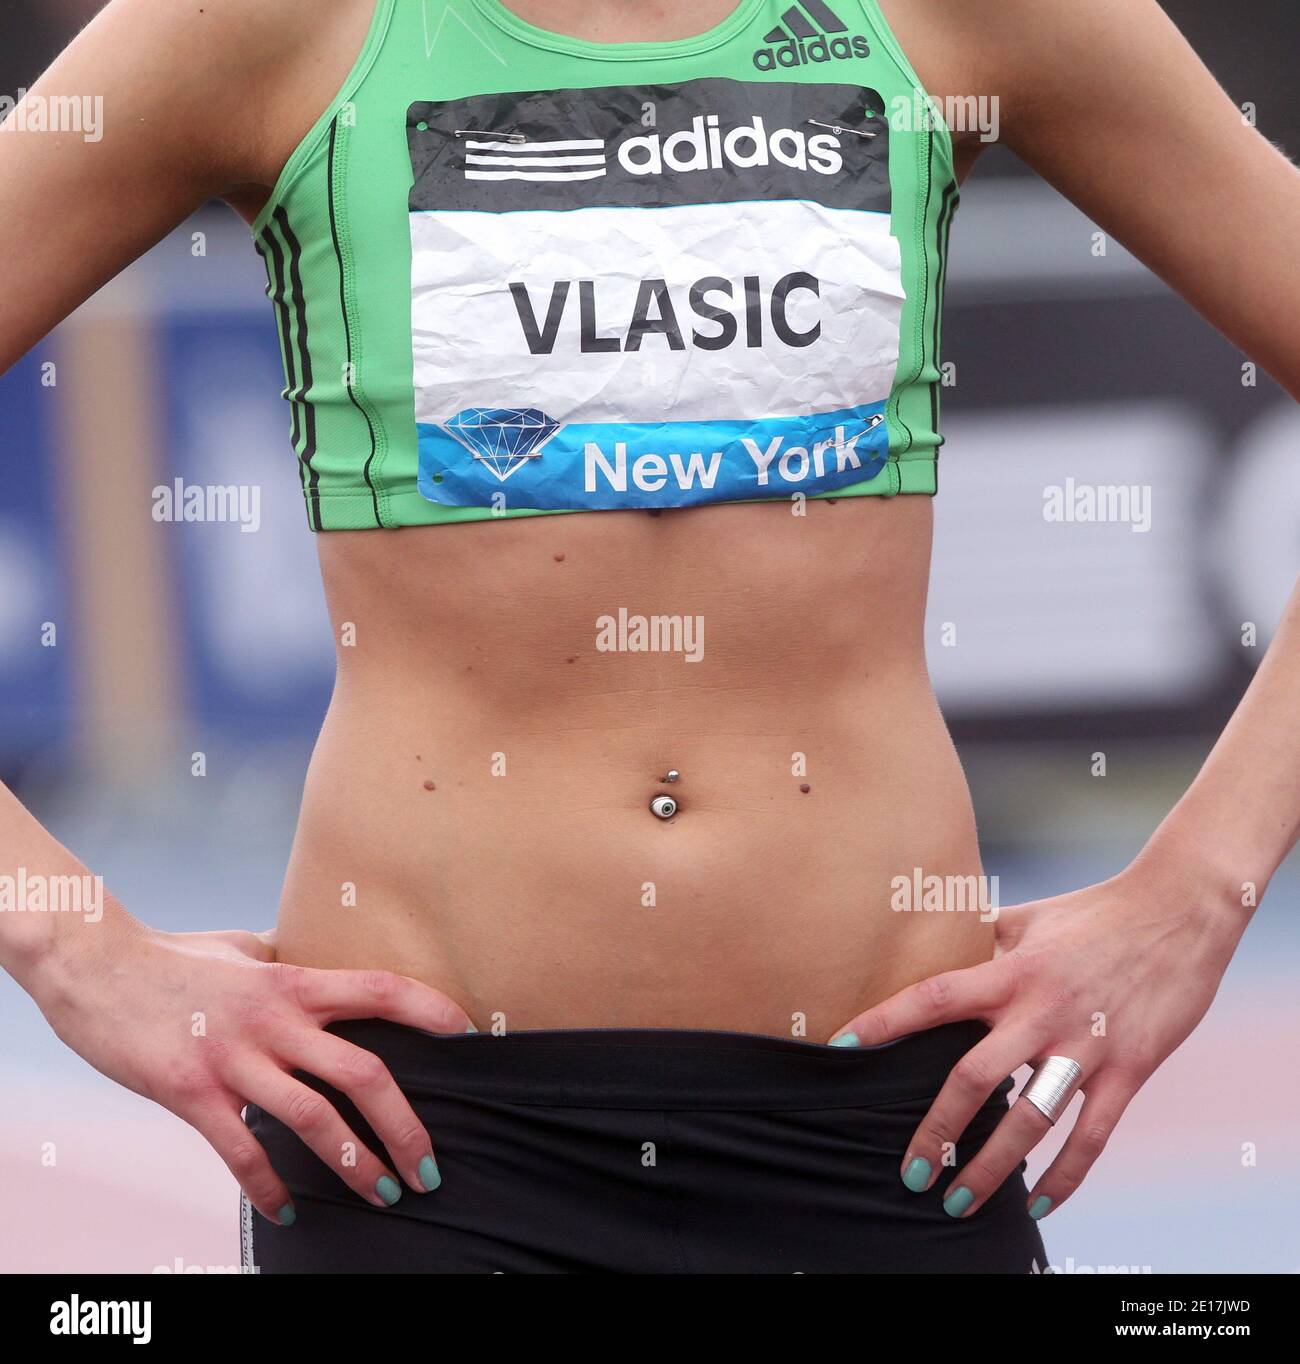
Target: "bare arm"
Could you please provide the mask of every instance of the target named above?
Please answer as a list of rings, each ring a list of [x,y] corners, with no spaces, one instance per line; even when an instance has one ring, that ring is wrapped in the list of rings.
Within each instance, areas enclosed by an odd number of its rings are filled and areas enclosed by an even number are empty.
[[[975,91],[999,95],[1003,138],[1007,145],[1202,313],[1204,317],[1292,393],[1300,398],[1300,252],[1300,171],[1248,122],[1154,0],[964,0],[960,5],[924,0],[924,8],[948,29],[947,43],[966,46]]]
[[[373,9],[365,0],[275,0],[114,0],[32,88],[35,97],[102,96],[103,136],[18,130],[0,137],[0,254],[6,281],[0,296],[0,370],[7,368],[80,303],[213,195],[255,203],[341,82]],[[469,1020],[455,1002],[413,980],[377,971],[313,971],[275,963],[269,936],[239,931],[196,934],[155,933],[108,896],[89,913],[52,913],[34,898],[0,914],[0,964],[29,991],[61,1038],[106,1075],[175,1111],[210,1140],[261,1213],[284,1224],[292,1220],[291,1196],[239,1114],[250,1101],[287,1123],[360,1197],[377,1206],[395,1201],[399,1187],[381,1159],[359,1142],[336,1110],[292,1074],[304,1069],[348,1093],[386,1145],[395,1170],[418,1192],[437,1187],[428,1136],[379,1059],[322,1030],[335,1019],[376,1016],[432,1031],[464,1031]],[[87,870],[0,785],[0,873],[14,886],[89,876]],[[206,1019],[201,1035],[192,1026],[196,1012]]]
[[[199,15],[199,6],[186,3],[159,5],[140,0],[120,0],[108,6],[54,63],[30,91],[38,99],[69,96],[103,98],[103,125],[98,141],[77,132],[16,131],[0,138],[0,257],[12,266],[0,319],[0,371],[9,367],[66,315],[212,195],[220,192],[247,151],[222,143],[219,134],[232,132],[218,116],[224,50],[222,4],[215,15]],[[202,59],[197,30],[201,23],[213,32],[213,61]],[[228,90],[233,67],[225,72]]]
[[[945,1145],[956,1140],[1001,1078],[1025,1064],[1063,1055],[1080,1063],[1085,1102],[1063,1148],[1029,1197],[1031,1216],[1044,1216],[1077,1190],[1133,1096],[1204,1015],[1259,896],[1300,833],[1300,586],[1296,587],[1266,658],[1195,782],[1131,866],[1103,885],[1000,911],[994,961],[915,984],[853,1020],[835,1042],[873,1044],[957,1019],[981,1018],[992,1030],[955,1068],[901,1160],[906,1187],[923,1192],[939,1178]],[[1002,129],[1014,150],[1129,248],[1294,394],[1300,395],[1300,259],[1294,245],[1300,225],[1300,173],[1245,121],[1153,0],[918,0],[917,11],[949,26],[944,41],[963,51],[975,92],[1000,95]],[[954,1177],[943,1206],[954,1217],[974,1216],[1048,1130],[1047,1118],[1023,1098]]]
[[[1046,4],[1039,0],[981,2],[960,8],[989,24],[995,51],[1006,54],[1004,128],[1011,148],[1134,253],[1296,397],[1300,390],[1300,171],[1247,122],[1154,0],[1079,0]],[[1160,830],[1159,847],[1178,839],[1194,865],[1213,858],[1215,881],[1239,900],[1243,881],[1263,888],[1300,833],[1300,589],[1296,590],[1258,674],[1190,792]]]
[[[978,25],[994,88],[1006,90],[1003,124],[1011,148],[1139,257],[1295,396],[1300,391],[1300,171],[1247,122],[1154,0],[978,0],[960,7],[961,22]],[[1239,898],[1244,880],[1263,888],[1300,833],[1300,593],[1295,592],[1263,666],[1190,792],[1161,829],[1160,847],[1181,837],[1193,862],[1214,859],[1215,882]]]
[[[11,132],[0,138],[0,259],[6,263],[6,287],[0,305],[0,373],[9,367],[70,312],[209,199],[221,196],[240,206],[264,198],[287,158],[341,83],[362,41],[373,7],[364,0],[325,5],[309,0],[113,0],[31,88],[35,97],[86,96],[103,98],[102,136],[90,141],[81,133]]]

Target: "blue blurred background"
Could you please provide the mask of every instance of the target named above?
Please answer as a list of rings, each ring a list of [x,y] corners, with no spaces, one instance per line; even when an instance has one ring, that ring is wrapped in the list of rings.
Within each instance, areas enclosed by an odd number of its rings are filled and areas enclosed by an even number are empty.
[[[997,149],[968,183],[954,227],[944,357],[950,366],[927,637],[932,672],[972,784],[987,862],[1005,905],[1102,880],[1131,858],[1192,776],[1257,665],[1300,563],[1300,413],[1267,377],[1243,373],[1243,359],[1113,241],[1098,255],[1090,222]],[[79,311],[0,382],[0,444],[7,474],[0,514],[0,778],[142,918],[163,928],[271,926],[306,764],[332,683],[332,652],[311,537],[306,529],[265,277],[242,223],[216,206],[203,211]],[[1299,867],[1294,856],[1278,875],[1206,1022],[1138,1097],[1085,1191],[1044,1226],[1051,1265],[1064,1270],[1300,1270],[1297,1173],[1300,1169]],[[0,976],[0,1270],[125,1270],[238,1264],[233,1182],[205,1144],[173,1117],[105,1081],[62,1047],[18,987]],[[1168,0],[1167,8],[1239,103],[1252,102],[1262,129],[1294,155],[1300,147],[1291,65],[1300,43],[1296,6],[1279,0],[1233,9],[1206,0]],[[0,21],[0,93],[25,86],[98,4],[93,0],[9,0]],[[154,522],[152,493],[180,476],[188,483],[256,486],[262,526]],[[1151,527],[1045,521],[1044,489],[1070,481],[1150,488]],[[207,778],[189,775],[196,751],[207,754]]]

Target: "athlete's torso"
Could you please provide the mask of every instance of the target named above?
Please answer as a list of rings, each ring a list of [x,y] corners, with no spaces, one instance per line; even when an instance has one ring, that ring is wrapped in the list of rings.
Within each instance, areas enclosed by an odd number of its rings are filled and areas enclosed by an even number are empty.
[[[897,877],[978,875],[975,825],[960,767],[928,683],[921,632],[930,540],[929,498],[813,501],[800,519],[778,504],[539,518],[494,524],[321,535],[319,546],[340,661],[336,692],[313,759],[280,912],[282,958],[322,966],[378,965],[427,980],[457,997],[481,1026],[498,1014],[511,1026],[687,1026],[789,1034],[795,1014],[818,1036],[910,980],[987,957],[992,941],[974,914],[895,913]],[[666,792],[680,803],[670,821],[652,815],[649,802]]]
[[[921,633],[929,550],[929,498],[854,496],[647,512],[625,510],[321,535],[319,546],[340,656],[339,686],[313,763],[281,910],[279,946],[284,959],[326,965],[379,964],[425,978],[456,995],[481,1022],[500,1013],[511,1027],[620,1024],[710,1026],[786,1034],[801,1013],[814,1036],[911,979],[988,955],[989,935],[971,915],[897,914],[889,908],[893,877],[978,873],[978,850],[966,786],[928,686]],[[648,636],[638,634],[637,618],[672,617],[685,635]],[[657,791],[673,791],[682,808],[667,822],[647,809]],[[724,15],[726,4],[693,6],[701,26]],[[697,240],[701,278],[710,273],[708,234]],[[419,441],[410,449],[409,482],[418,496]],[[588,34],[605,40],[646,36],[626,29]],[[658,781],[671,766],[682,774],[675,786]]]

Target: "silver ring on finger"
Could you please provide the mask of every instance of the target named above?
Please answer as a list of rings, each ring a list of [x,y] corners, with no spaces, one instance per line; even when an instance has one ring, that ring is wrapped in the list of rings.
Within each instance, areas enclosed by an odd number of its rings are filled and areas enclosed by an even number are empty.
[[[1063,1056],[1050,1056],[1035,1070],[1019,1097],[1032,1103],[1053,1126],[1069,1104],[1077,1087],[1083,1069],[1077,1061]]]

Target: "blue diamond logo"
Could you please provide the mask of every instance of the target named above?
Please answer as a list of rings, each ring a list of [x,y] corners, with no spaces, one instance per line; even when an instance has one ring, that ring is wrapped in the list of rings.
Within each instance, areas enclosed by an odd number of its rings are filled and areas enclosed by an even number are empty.
[[[474,458],[482,462],[502,482],[532,459],[540,456],[541,448],[561,429],[561,424],[536,408],[489,408],[471,407],[460,411],[442,424],[445,430],[469,449]]]

